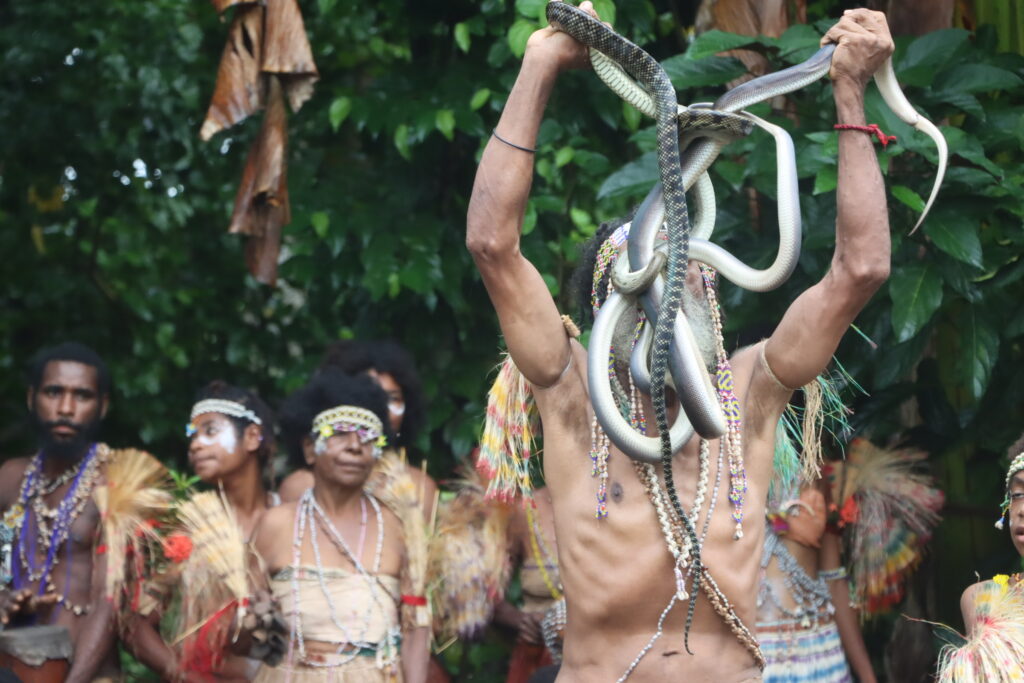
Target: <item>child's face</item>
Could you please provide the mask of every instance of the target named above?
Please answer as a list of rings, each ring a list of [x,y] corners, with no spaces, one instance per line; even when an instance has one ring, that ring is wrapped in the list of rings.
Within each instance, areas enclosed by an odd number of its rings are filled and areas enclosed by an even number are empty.
[[[1011,537],[1015,547],[1020,555],[1024,557],[1024,472],[1018,472],[1011,478],[1009,494],[1010,504],[1008,519]]]

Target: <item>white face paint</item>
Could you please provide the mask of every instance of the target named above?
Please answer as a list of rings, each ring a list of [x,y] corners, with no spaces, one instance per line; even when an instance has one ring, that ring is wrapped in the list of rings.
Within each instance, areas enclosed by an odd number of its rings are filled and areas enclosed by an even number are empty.
[[[217,423],[209,425],[205,429],[200,429],[196,436],[197,442],[202,446],[208,446],[219,445],[226,452],[233,453],[237,445],[236,429],[225,419],[225,423]]]

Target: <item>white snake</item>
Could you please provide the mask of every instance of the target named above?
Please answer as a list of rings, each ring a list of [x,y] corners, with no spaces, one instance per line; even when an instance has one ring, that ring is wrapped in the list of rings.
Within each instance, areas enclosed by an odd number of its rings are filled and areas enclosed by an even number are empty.
[[[683,161],[683,185],[686,190],[695,185],[699,216],[689,244],[689,257],[717,269],[723,277],[750,291],[767,291],[777,288],[791,275],[800,253],[801,229],[795,155],[791,138],[783,129],[741,110],[751,105],[804,87],[828,73],[835,45],[826,45],[803,64],[746,82],[722,96],[712,108],[724,112],[735,112],[774,135],[777,150],[779,249],[774,263],[764,270],[755,270],[709,240],[714,224],[714,193],[706,171],[728,141],[712,136],[697,138],[687,149]],[[591,333],[588,370],[591,398],[598,420],[611,441],[628,456],[645,462],[658,463],[661,457],[659,439],[645,436],[632,428],[616,407],[606,366],[615,326],[621,316],[632,313],[634,300],[614,291],[600,310]],[[678,310],[674,324],[674,338],[670,358],[671,375],[683,408],[669,431],[673,452],[678,452],[696,431],[705,438],[715,438],[725,432],[725,422],[715,391],[684,314]],[[646,268],[653,257],[656,234],[664,221],[664,204],[660,184],[654,187],[635,215],[628,244],[628,259],[618,259],[616,280],[623,281]],[[899,88],[890,57],[873,77],[885,102],[901,120],[934,139],[939,153],[938,173],[926,206],[914,229],[921,224],[933,204],[945,172],[948,153],[945,140],[935,125],[917,113]],[[622,98],[650,117],[655,112],[650,96],[612,60],[591,49],[591,61],[597,74]],[[648,393],[650,386],[649,364],[651,335],[646,324],[631,360],[631,371],[638,388]],[[663,286],[660,275],[639,299],[649,317],[658,313]],[[681,115],[694,108],[678,107]]]

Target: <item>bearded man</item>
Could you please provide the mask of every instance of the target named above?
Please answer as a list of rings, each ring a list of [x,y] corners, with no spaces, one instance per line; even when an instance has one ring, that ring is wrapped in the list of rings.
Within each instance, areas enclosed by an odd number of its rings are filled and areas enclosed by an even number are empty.
[[[27,404],[37,431],[40,449],[34,457],[8,460],[0,469],[0,509],[7,512],[3,518],[14,539],[3,564],[10,567],[11,585],[0,588],[0,618],[7,625],[53,624],[68,628],[75,653],[67,681],[80,682],[118,676],[113,610],[105,595],[106,555],[98,551],[100,516],[91,494],[102,481],[103,465],[111,452],[106,445],[95,442],[109,405],[110,377],[106,366],[96,352],[74,341],[42,350],[29,361]]]
[[[742,446],[729,464],[710,462],[723,444],[693,436],[673,458],[672,470],[682,508],[707,529],[702,552],[706,580],[686,591],[678,570],[679,520],[663,493],[661,467],[635,466],[620,450],[604,448],[589,401],[586,350],[569,335],[542,277],[520,251],[520,229],[531,185],[534,146],[547,101],[561,71],[588,66],[586,47],[548,26],[530,36],[520,72],[479,166],[468,214],[467,243],[497,313],[511,358],[531,386],[544,429],[544,477],[553,498],[560,571],[568,608],[560,681],[673,680],[730,682],[761,680],[762,657],[753,634],[764,515],[777,423],[793,389],[811,381],[827,366],[844,332],[889,274],[890,239],[884,187],[870,136],[850,129],[839,133],[836,248],[829,272],[793,302],[769,339],[721,358],[730,364],[742,427],[729,438]],[[822,40],[837,43],[830,71],[838,122],[864,126],[864,85],[892,52],[893,46],[883,14],[863,10],[848,11]],[[611,234],[594,275],[595,307],[603,303],[610,259],[624,249],[625,230]],[[717,313],[714,285],[702,287],[700,270],[691,262],[687,285],[697,303]],[[697,481],[726,481],[745,469],[745,502],[738,512],[727,484],[709,491],[697,487]],[[685,650],[686,602],[698,594],[698,599]],[[644,399],[636,413],[654,415],[649,400]]]

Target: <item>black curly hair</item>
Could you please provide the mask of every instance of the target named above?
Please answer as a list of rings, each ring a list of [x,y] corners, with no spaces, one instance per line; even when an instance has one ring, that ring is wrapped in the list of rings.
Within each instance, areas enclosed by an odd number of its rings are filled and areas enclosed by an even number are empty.
[[[593,286],[593,274],[599,248],[616,229],[631,221],[635,213],[635,209],[626,215],[614,220],[602,223],[591,238],[581,245],[578,263],[571,276],[570,285],[571,296],[577,308],[576,314],[581,327],[586,327],[592,324],[594,319],[591,301],[591,293]],[[599,304],[603,304],[607,294],[609,272],[605,272],[602,276],[597,288]]]
[[[389,443],[394,442],[388,419],[387,395],[374,380],[366,375],[351,376],[332,366],[322,368],[308,384],[294,392],[284,401],[279,412],[282,440],[288,454],[289,467],[294,470],[308,468],[303,449],[303,440],[311,434],[313,421],[319,413],[341,405],[358,406],[372,411],[382,422]]]
[[[255,393],[230,384],[222,380],[214,380],[198,391],[195,397],[195,402],[207,399],[220,399],[232,401],[240,404],[253,412],[262,422],[261,426],[262,440],[256,453],[261,465],[266,465],[275,451],[275,427],[274,414],[263,400]],[[225,415],[235,428],[236,434],[240,440],[244,431],[252,423],[243,418]]]
[[[425,413],[422,385],[411,355],[394,340],[345,340],[331,344],[327,349],[320,365],[320,371],[330,368],[336,368],[349,375],[361,375],[371,370],[391,375],[400,387],[405,401],[405,408],[400,431],[393,442],[400,446],[407,447],[414,443],[424,423]]]
[[[97,390],[101,397],[110,394],[112,390],[112,382],[110,373],[107,366],[101,357],[90,347],[75,341],[70,341],[42,349],[35,353],[28,361],[25,368],[25,378],[30,388],[38,389],[43,377],[46,367],[50,362],[65,361],[75,362],[94,367],[97,374]]]

